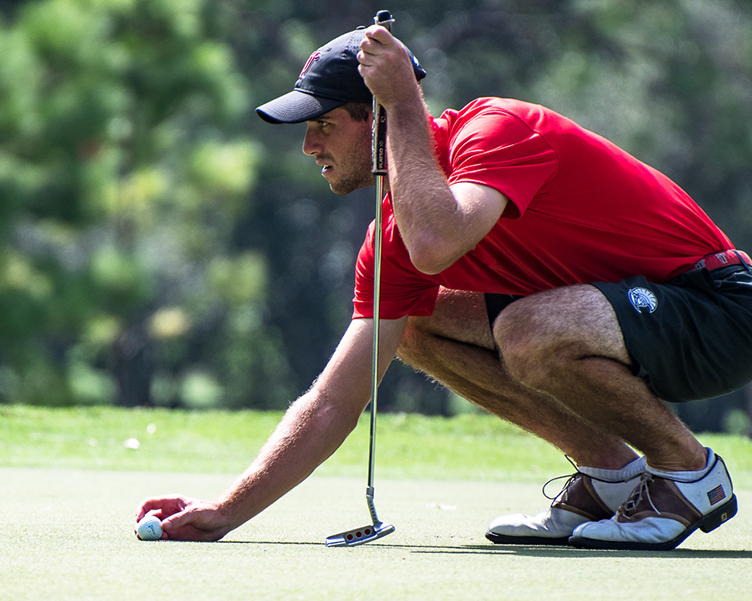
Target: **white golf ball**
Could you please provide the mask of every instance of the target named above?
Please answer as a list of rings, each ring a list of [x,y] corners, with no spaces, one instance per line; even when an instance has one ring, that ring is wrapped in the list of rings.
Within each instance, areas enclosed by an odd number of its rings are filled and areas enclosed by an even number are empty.
[[[160,520],[155,515],[147,515],[138,522],[137,527],[137,535],[141,540],[148,541],[159,540],[163,533]]]

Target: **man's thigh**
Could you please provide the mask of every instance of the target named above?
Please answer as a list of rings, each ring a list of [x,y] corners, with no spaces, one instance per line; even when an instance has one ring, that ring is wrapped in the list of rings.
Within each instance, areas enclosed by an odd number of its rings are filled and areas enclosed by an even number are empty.
[[[491,350],[516,340],[518,349],[526,347],[577,348],[581,355],[606,357],[625,364],[663,400],[682,401],[722,395],[736,389],[752,379],[752,272],[737,268],[727,268],[708,275],[696,269],[666,284],[655,284],[638,277],[615,283],[598,283],[557,288],[514,300],[505,295],[491,295],[441,289],[434,316],[426,318],[411,318],[412,323],[434,334]],[[494,324],[492,334],[488,319]]]
[[[408,321],[408,329],[413,328],[441,337],[491,350],[495,348],[486,308],[485,297],[484,293],[446,289],[442,287],[439,292],[436,305],[432,315],[428,317],[410,317]]]
[[[741,387],[752,379],[752,269],[746,272],[744,267],[732,266],[710,272],[703,269],[692,270],[664,284],[653,283],[640,276],[613,283],[594,283],[608,297],[616,312],[631,357],[633,372],[644,380],[657,396],[665,400],[677,402],[720,396]]]
[[[491,350],[498,348],[491,327],[492,320],[496,328],[504,327],[522,336],[531,337],[542,333],[559,341],[582,340],[586,342],[590,353],[612,356],[619,361],[628,362],[629,358],[614,311],[607,299],[594,287],[587,285],[579,285],[558,288],[515,299],[507,295],[488,295],[477,292],[452,290],[441,287],[433,314],[428,317],[410,317],[408,326],[449,339]],[[497,317],[494,307],[502,309]],[[504,320],[498,319],[503,314]]]
[[[493,334],[496,342],[500,348],[509,348],[513,345],[517,350],[527,348],[539,355],[557,352],[562,349],[574,350],[582,356],[599,356],[609,358],[628,365],[630,361],[616,314],[608,299],[595,287],[588,285],[575,285],[551,289],[522,298],[505,307],[494,322]]]

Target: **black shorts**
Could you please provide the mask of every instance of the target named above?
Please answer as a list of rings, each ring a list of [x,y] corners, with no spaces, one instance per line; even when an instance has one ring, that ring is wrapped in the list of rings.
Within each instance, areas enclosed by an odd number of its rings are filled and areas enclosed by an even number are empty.
[[[752,381],[752,267],[745,265],[733,265],[710,271],[704,268],[691,270],[664,284],[649,283],[643,276],[632,277],[615,283],[598,282],[591,284],[605,295],[615,310],[632,363],[633,373],[644,380],[656,396],[667,401],[678,402],[714,397],[729,393]],[[486,304],[491,324],[506,306],[518,298],[510,295],[486,294]]]

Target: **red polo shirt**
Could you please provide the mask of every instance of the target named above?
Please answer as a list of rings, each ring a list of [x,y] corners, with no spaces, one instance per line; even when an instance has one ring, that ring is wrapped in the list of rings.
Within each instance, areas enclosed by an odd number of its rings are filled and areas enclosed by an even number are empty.
[[[600,281],[617,281],[633,275],[644,275],[649,281],[664,282],[692,267],[699,259],[715,251],[734,248],[726,236],[682,189],[661,173],[639,161],[604,138],[541,106],[510,99],[487,98],[476,100],[460,111],[448,110],[439,119],[431,119],[436,155],[450,185],[460,182],[477,183],[497,189],[511,200],[496,225],[476,247],[438,275],[424,275],[412,265],[396,224],[389,196],[383,202],[381,317],[392,320],[406,315],[426,316],[432,313],[439,286],[460,290],[525,295],[560,286]],[[357,260],[353,318],[373,317],[373,284],[374,226],[372,222]]]

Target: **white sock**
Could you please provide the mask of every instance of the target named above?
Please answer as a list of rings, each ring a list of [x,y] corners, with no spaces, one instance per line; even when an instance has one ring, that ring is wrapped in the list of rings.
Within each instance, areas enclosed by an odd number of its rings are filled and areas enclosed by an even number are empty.
[[[710,470],[715,460],[715,456],[713,450],[709,448],[706,448],[708,455],[707,465],[702,470],[696,471],[670,471],[658,470],[648,466],[647,468],[648,472],[659,477],[680,482],[694,482],[703,478]]]
[[[578,471],[595,479],[608,482],[623,482],[631,479],[635,477],[646,470],[647,465],[644,457],[639,457],[622,468],[617,470],[613,470],[600,468],[596,468],[584,466],[577,467]]]

